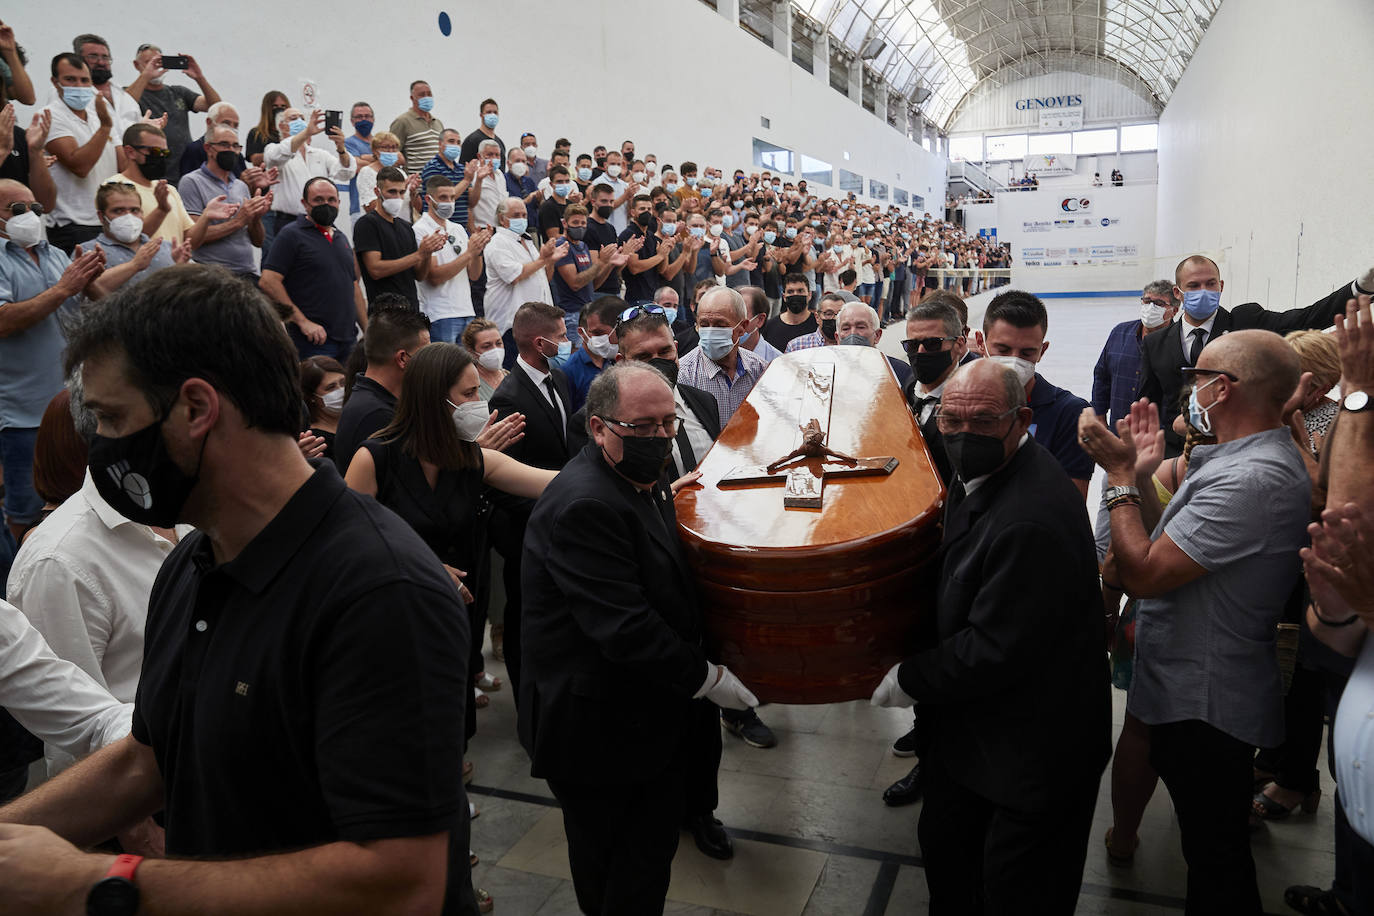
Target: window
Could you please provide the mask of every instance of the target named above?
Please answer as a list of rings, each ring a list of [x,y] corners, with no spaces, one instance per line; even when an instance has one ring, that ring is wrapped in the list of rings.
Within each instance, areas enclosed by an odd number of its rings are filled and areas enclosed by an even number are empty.
[[[792,61],[807,72],[814,74],[814,42],[801,28],[794,24],[792,39]]]
[[[950,160],[983,161],[983,136],[951,137],[948,142],[948,151]]]
[[[1115,128],[1106,129],[1077,131],[1073,133],[1073,153],[1077,155],[1086,155],[1115,153],[1117,149],[1117,132]]]
[[[1158,146],[1158,123],[1122,126],[1121,131],[1120,146],[1121,152],[1155,150]]]
[[[1030,135],[1028,139],[1028,154],[1065,154],[1073,152],[1072,133],[1054,133],[1048,134]]]
[[[804,155],[800,156],[802,176],[809,184],[820,184],[826,186],[834,186],[834,173],[830,163]]]
[[[888,197],[889,187],[886,183],[880,182],[874,179],[870,179],[869,184],[869,196],[881,201],[887,201]]]
[[[845,192],[852,191],[858,194],[864,193],[864,180],[863,176],[844,169],[839,169],[839,182],[838,187]]]
[[[837,52],[840,46],[838,42],[832,44],[829,65],[829,80],[831,87],[848,97],[849,92],[849,63],[843,55]]]
[[[774,47],[774,29],[772,4],[771,0],[740,0],[738,9],[740,28],[755,37],[770,47]]]
[[[753,142],[753,161],[754,165],[790,175],[794,172],[794,155],[792,151],[775,145],[766,141],[754,137]]]
[[[992,136],[986,137],[986,157],[988,161],[993,161],[1023,158],[1027,153],[1027,134],[1016,134],[1014,135]]]
[[[871,82],[865,78],[862,88],[862,107],[869,112],[876,114],[877,84]]]
[[[910,197],[910,206],[913,211],[924,212],[924,198],[921,196],[913,193]]]
[[[902,189],[893,187],[892,192],[892,202],[897,205],[902,206],[907,206],[909,201],[908,195],[906,191]]]

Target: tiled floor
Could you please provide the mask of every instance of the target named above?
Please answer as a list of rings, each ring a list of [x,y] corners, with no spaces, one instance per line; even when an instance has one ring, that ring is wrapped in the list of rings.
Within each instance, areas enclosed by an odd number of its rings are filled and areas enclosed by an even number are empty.
[[[910,726],[909,712],[874,709],[862,702],[825,706],[767,706],[760,714],[779,736],[779,747],[757,751],[726,733],[717,814],[736,836],[737,858],[726,864],[701,856],[685,833],[676,859],[667,912],[678,916],[741,913],[781,916],[912,914],[924,912],[927,895],[915,833],[920,804],[894,810],[881,803],[881,790],[908,771],[910,762],[892,757],[888,746]],[[481,860],[474,878],[495,896],[500,916],[576,914],[559,816],[546,784],[528,777],[528,761],[515,739],[515,717],[508,690],[502,690],[478,716],[479,731],[470,748],[477,772],[471,795],[482,811],[473,825],[473,845]],[[1103,775],[1078,914],[1181,914],[1185,879],[1177,829],[1166,791],[1159,788],[1146,811],[1136,863],[1127,869],[1108,865],[1101,843],[1110,821],[1109,778]],[[1253,843],[1263,901],[1271,914],[1287,912],[1281,893],[1291,883],[1329,884],[1333,872],[1331,787],[1322,761],[1325,796],[1317,814],[1271,825],[1255,833]],[[1092,367],[1111,326],[1136,314],[1138,300],[1049,300],[1051,346],[1042,363],[1044,376],[1086,398],[1090,393]],[[979,327],[986,296],[972,301],[971,325]],[[882,347],[899,355],[900,324]],[[1114,690],[1116,726],[1124,709],[1124,694]],[[488,671],[505,677],[504,667],[491,661]]]

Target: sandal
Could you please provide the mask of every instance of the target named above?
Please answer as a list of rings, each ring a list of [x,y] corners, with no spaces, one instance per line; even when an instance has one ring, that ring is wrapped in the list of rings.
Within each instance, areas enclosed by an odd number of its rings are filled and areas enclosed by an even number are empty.
[[[1297,911],[1312,916],[1349,916],[1349,912],[1342,904],[1333,890],[1327,890],[1308,885],[1294,885],[1287,888],[1284,893],[1284,900],[1287,905]]]
[[[478,909],[479,913],[489,913],[493,911],[494,905],[494,901],[491,895],[483,889],[479,888],[475,888],[475,894],[478,905]]]
[[[1318,788],[1290,806],[1278,801],[1263,791],[1256,792],[1252,800],[1251,823],[1253,827],[1265,820],[1283,820],[1300,808],[1303,814],[1313,814],[1317,810],[1322,790]]]
[[[1259,792],[1270,783],[1274,782],[1277,774],[1269,771],[1253,768],[1253,788],[1255,792]]]
[[[1124,867],[1132,864],[1134,854],[1140,843],[1138,835],[1134,838],[1134,842],[1129,852],[1120,854],[1114,850],[1113,841],[1113,828],[1109,828],[1105,836],[1105,843],[1108,859],[1111,864]]]
[[[479,687],[474,687],[474,701],[475,707],[479,709],[485,708],[489,705],[490,700],[486,693]]]
[[[503,681],[498,677],[493,676],[484,671],[475,678],[476,686],[486,691],[499,691],[503,685]]]
[[[463,762],[462,777],[464,785],[470,784],[472,782],[475,770],[474,763],[470,760]]]

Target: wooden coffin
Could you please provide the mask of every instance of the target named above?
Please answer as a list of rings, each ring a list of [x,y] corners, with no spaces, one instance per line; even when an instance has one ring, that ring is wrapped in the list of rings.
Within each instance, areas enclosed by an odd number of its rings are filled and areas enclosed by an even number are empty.
[[[868,697],[888,668],[911,652],[917,618],[931,609],[936,588],[928,561],[937,550],[944,489],[885,357],[877,348],[831,346],[801,351],[775,359],[701,463],[702,480],[677,494],[676,509],[683,541],[700,584],[711,658],[728,666],[763,702],[828,703]],[[805,458],[793,461],[821,478],[820,508],[787,507],[815,503],[805,480],[785,494],[786,478],[767,479],[766,466],[802,445],[802,426],[812,418],[828,424],[827,446],[852,458],[897,459],[870,462],[869,476],[837,476],[847,465],[833,459]]]

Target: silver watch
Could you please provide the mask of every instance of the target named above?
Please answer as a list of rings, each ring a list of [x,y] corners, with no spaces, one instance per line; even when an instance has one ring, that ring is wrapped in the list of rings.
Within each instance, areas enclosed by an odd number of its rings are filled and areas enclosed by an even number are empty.
[[[1140,490],[1134,486],[1113,486],[1107,488],[1104,492],[1104,499],[1109,502],[1114,499],[1124,496],[1140,497]]]
[[[1369,394],[1364,391],[1354,391],[1344,396],[1342,403],[1343,409],[1354,412],[1358,412],[1368,409],[1371,405],[1371,400]]]

